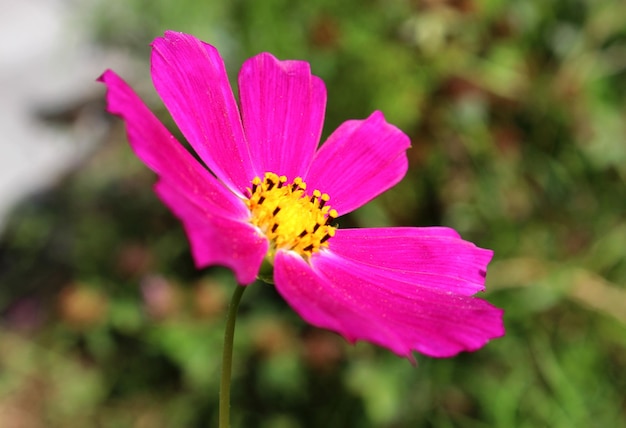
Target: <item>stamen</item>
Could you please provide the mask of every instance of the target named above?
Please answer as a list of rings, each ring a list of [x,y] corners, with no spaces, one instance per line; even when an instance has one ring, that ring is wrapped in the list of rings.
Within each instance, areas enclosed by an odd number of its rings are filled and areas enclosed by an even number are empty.
[[[322,208],[323,208],[325,204],[329,201],[330,198],[328,194],[325,193],[321,195],[321,198],[319,207]]]
[[[338,214],[336,210],[333,209],[329,211],[328,216],[326,220],[325,225],[328,225],[337,218]]]
[[[276,183],[269,179],[266,179],[266,181],[268,184],[267,189],[268,191],[272,189],[275,185]]]
[[[328,246],[327,241],[335,234],[336,226],[330,226],[337,217],[337,211],[327,206],[330,196],[316,189],[311,193],[306,192],[306,184],[301,177],[297,177],[288,185],[286,176],[279,176],[273,173],[266,173],[263,178],[255,177],[252,181],[249,190],[250,195],[245,201],[251,213],[250,222],[257,227],[269,239],[270,245],[267,257],[272,261],[277,250],[294,251],[307,259],[317,251]]]

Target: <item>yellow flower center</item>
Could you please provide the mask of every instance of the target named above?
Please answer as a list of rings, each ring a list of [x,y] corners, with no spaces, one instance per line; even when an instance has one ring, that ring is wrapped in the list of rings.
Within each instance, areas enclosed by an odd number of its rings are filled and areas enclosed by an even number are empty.
[[[288,185],[286,177],[267,172],[263,179],[255,177],[249,190],[250,197],[245,202],[251,213],[251,222],[263,232],[270,242],[268,257],[272,261],[277,250],[286,250],[295,251],[307,259],[313,254],[323,248],[328,246],[328,241],[335,233],[336,228],[330,225],[337,216],[337,211],[331,208],[327,203],[330,199],[328,194],[323,194],[318,190],[314,190],[312,195],[306,194],[306,186],[301,177],[295,178],[293,182]]]

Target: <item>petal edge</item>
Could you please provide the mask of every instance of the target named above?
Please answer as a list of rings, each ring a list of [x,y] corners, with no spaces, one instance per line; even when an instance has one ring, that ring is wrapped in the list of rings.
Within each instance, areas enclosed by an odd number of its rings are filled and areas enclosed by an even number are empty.
[[[241,196],[256,174],[254,170],[244,133],[238,108],[234,98],[222,58],[215,48],[190,35],[171,31],[167,31],[163,37],[156,38],[152,44],[151,69],[154,86],[174,120],[191,145],[212,172],[234,192]]]
[[[234,273],[239,284],[246,285],[255,281],[269,245],[267,239],[259,234],[251,224],[244,222],[214,215],[198,206],[194,202],[164,181],[159,181],[155,186],[155,191],[160,198],[181,221],[188,237],[196,267],[201,268],[213,265],[221,265],[230,268]]]
[[[410,140],[402,131],[387,122],[381,112],[375,111],[367,119],[346,121],[335,130],[317,152],[305,179],[310,189],[317,189],[330,195],[330,204],[341,216],[361,206],[395,185],[404,177],[408,168],[408,162],[406,151],[410,146]]]
[[[239,87],[241,110],[244,127],[252,159],[258,172],[273,172],[279,175],[285,175],[290,180],[302,175],[308,169],[316,148],[319,143],[324,117],[326,98],[326,91],[323,82],[311,73],[309,63],[294,60],[280,61],[268,53],[262,53],[247,60],[242,66],[239,76]]]

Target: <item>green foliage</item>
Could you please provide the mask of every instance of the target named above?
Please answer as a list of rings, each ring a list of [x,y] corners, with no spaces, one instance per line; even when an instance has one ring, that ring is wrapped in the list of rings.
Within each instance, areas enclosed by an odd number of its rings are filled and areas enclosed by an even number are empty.
[[[486,298],[506,310],[507,335],[479,351],[443,361],[418,356],[418,367],[367,344],[348,345],[335,336],[306,326],[267,285],[255,284],[243,299],[235,345],[232,423],[241,427],[557,427],[626,425],[624,400],[626,359],[626,252],[626,124],[626,4],[617,0],[443,1],[392,0],[291,2],[285,0],[216,2],[135,0],[127,2],[102,1],[89,22],[99,42],[133,49],[138,59],[149,59],[148,41],[168,29],[190,32],[216,45],[225,55],[233,80],[243,59],[265,50],[282,58],[304,59],[327,84],[329,96],[325,135],[346,119],[363,118],[376,109],[411,136],[410,169],[403,183],[341,221],[341,226],[447,225],[496,254],[488,275]],[[235,281],[226,269],[194,270],[182,228],[150,191],[154,177],[131,155],[117,121],[103,149],[49,193],[27,201],[13,214],[0,245],[0,309],[4,313],[0,337],[0,418],[54,427],[196,427],[215,425],[224,308]]]

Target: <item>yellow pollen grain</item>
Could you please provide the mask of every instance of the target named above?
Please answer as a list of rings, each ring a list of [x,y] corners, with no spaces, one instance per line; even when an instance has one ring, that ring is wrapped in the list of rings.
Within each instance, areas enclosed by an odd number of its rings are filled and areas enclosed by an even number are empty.
[[[337,216],[337,211],[331,208],[328,203],[330,199],[329,195],[315,190],[309,195],[306,191],[306,186],[301,177],[296,177],[292,183],[287,183],[287,178],[268,171],[263,178],[255,177],[249,190],[250,197],[245,201],[251,213],[251,223],[256,226],[263,232],[270,242],[268,257],[272,261],[277,250],[286,250],[295,251],[307,259],[322,248],[327,247],[329,239],[334,236],[337,227],[330,225]]]

